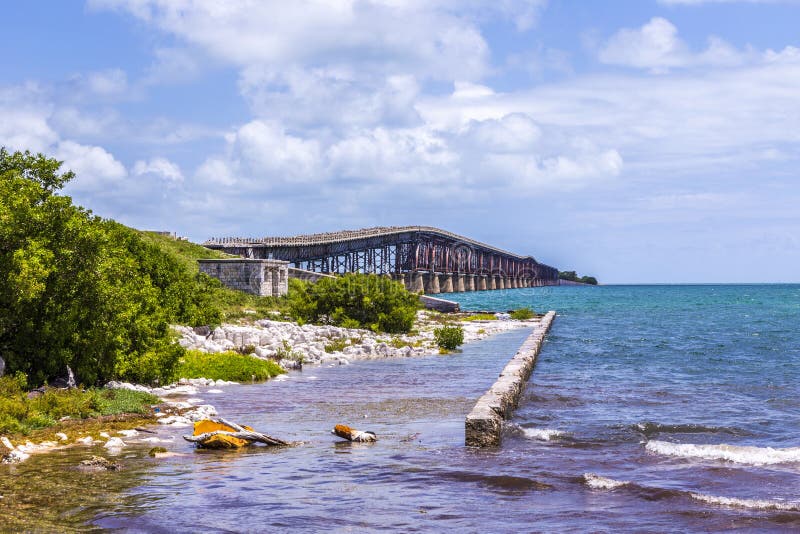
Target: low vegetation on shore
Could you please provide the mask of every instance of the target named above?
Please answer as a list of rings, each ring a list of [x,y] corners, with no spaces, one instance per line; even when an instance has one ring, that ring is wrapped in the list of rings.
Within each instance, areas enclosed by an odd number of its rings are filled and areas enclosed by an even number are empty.
[[[95,418],[123,414],[138,414],[143,415],[151,413],[151,406],[160,403],[158,397],[144,392],[125,390],[96,389],[92,388],[84,390],[76,388],[63,390],[50,388],[32,395],[27,392],[27,382],[23,374],[18,373],[14,376],[5,376],[0,379],[0,435],[15,436],[27,436],[38,430],[53,427],[68,420]]]
[[[247,354],[240,354],[236,352],[225,352],[212,354],[196,350],[189,350],[180,360],[175,374],[181,378],[205,378],[209,379],[242,382],[254,380],[264,381],[286,371],[273,361],[260,359]]]

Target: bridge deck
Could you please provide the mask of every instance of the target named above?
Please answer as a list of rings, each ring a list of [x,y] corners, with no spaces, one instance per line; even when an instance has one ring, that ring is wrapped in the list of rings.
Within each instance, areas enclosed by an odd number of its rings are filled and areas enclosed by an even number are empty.
[[[288,261],[295,267],[319,273],[361,272],[395,276],[403,281],[410,290],[431,293],[515,288],[558,284],[558,271],[554,268],[537,262],[534,257],[519,255],[455,233],[429,226],[393,226],[284,237],[243,238],[239,237],[213,238],[203,243],[207,247],[250,258],[278,259]],[[426,278],[420,278],[420,273],[427,273]]]

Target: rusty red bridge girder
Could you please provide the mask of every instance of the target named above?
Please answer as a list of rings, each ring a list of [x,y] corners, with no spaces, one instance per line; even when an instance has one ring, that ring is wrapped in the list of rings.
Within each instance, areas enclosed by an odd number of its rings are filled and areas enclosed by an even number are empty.
[[[243,238],[237,237],[213,238],[204,243],[206,247],[248,258],[286,260],[298,269],[331,274],[354,272],[388,275],[404,283],[409,290],[430,293],[500,289],[554,285],[558,285],[558,269],[538,262],[531,256],[518,255],[466,237],[433,227],[421,226],[403,226],[399,227],[380,227],[287,237]]]

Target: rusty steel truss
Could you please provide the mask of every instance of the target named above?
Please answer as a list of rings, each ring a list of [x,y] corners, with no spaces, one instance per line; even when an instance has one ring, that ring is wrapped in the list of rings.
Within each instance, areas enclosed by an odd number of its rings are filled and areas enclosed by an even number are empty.
[[[521,256],[438,228],[421,226],[383,227],[290,237],[244,238],[213,238],[204,243],[206,247],[248,258],[286,260],[297,268],[323,273],[337,273],[358,272],[391,275],[403,279],[408,287],[414,286],[411,276],[420,273],[452,276],[487,277],[496,282],[482,285],[471,279],[460,289],[457,278],[452,290],[470,290],[549,285],[558,285],[558,272],[555,268],[538,262],[531,256]],[[425,292],[439,292],[426,284]]]

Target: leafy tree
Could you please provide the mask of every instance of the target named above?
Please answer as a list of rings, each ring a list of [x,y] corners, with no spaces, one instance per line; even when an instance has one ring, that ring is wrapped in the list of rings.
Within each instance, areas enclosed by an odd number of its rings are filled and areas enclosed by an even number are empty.
[[[510,317],[515,320],[527,320],[533,318],[535,314],[531,308],[527,307],[525,307],[515,310],[510,313]]]
[[[559,273],[559,278],[563,280],[578,282],[578,279],[576,271],[562,271],[560,272]]]
[[[579,277],[575,271],[560,271],[559,274],[559,279],[564,280],[583,283],[593,285],[597,285],[598,283],[597,279],[591,276],[587,276]]]
[[[83,208],[73,205],[71,198],[56,193],[74,176],[71,172],[60,173],[60,162],[40,154],[12,153],[0,148],[0,355],[7,363],[9,372],[21,371],[29,375],[31,386],[63,375],[68,364],[81,382],[90,384],[116,377],[140,381],[169,378],[184,350],[172,342],[169,323],[207,324],[219,321],[220,313],[211,302],[215,281],[188,271],[177,261],[141,239],[137,232],[112,221],[102,220]]]

